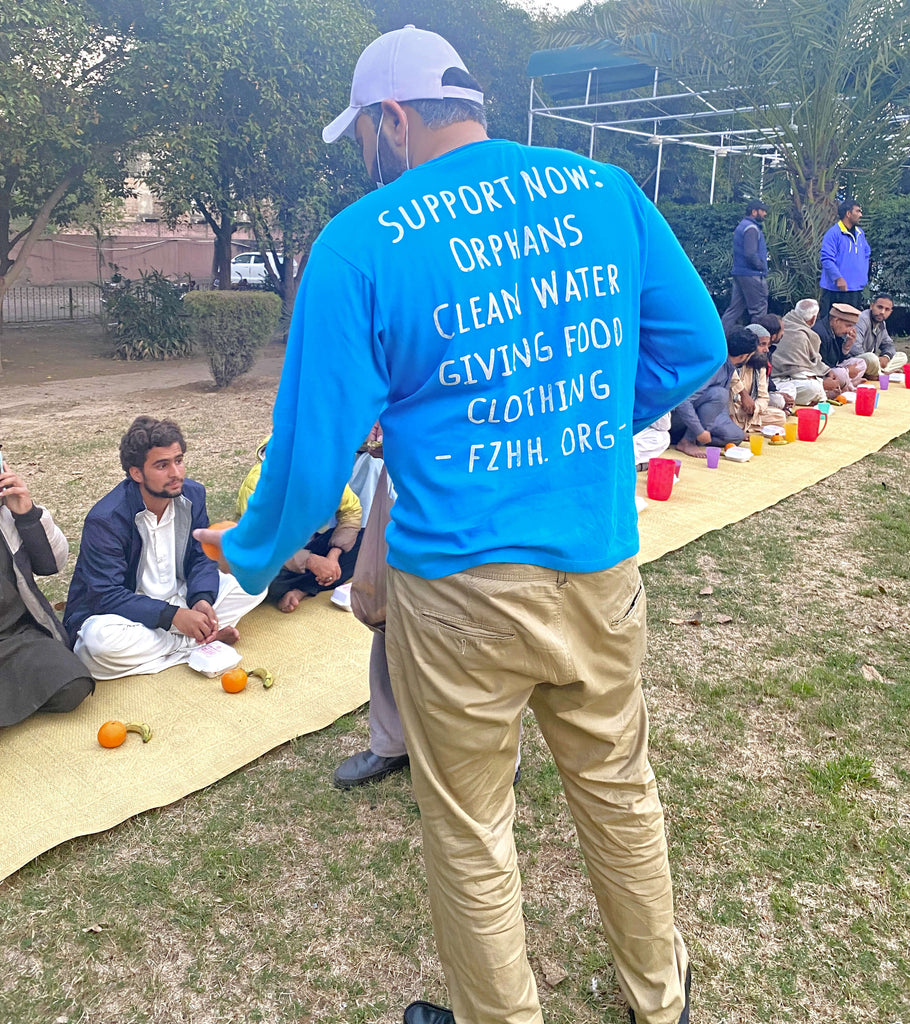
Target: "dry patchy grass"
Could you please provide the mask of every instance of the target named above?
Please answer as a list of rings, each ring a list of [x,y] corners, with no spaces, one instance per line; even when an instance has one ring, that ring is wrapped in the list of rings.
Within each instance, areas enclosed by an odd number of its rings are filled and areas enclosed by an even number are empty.
[[[904,440],[777,506],[700,540],[642,569],[649,588],[651,639],[644,677],[651,711],[653,758],[665,801],[680,923],[695,963],[694,1019],[737,1024],[830,1020],[910,1022],[910,837],[910,760],[906,724],[910,701],[910,658],[904,644],[910,583],[910,529],[906,517],[910,448]],[[367,742],[367,715],[362,712],[274,751],[211,788],[98,836],[73,840],[23,869],[0,888],[0,1021],[139,1022],[327,1021],[390,1024],[412,998],[446,999],[429,923],[417,817],[406,774],[357,793],[338,793],[328,785],[334,765]],[[223,393],[195,384],[123,398],[99,389],[92,400],[18,409],[4,419],[4,450],[73,540],[89,506],[121,478],[115,451],[121,431],[138,411],[173,416],[187,432],[189,473],[209,486],[212,517],[230,514],[234,493],[268,427],[276,380],[250,377]],[[529,715],[515,825],[524,879],[530,953],[549,1021],[616,1024],[626,1019],[555,768]],[[670,623],[698,616],[700,627]]]

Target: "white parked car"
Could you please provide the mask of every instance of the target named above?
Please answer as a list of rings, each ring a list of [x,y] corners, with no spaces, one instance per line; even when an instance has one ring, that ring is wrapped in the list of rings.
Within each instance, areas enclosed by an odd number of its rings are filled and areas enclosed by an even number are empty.
[[[236,286],[242,279],[252,286],[259,286],[265,284],[267,277],[265,259],[260,252],[246,252],[233,257],[231,261],[231,284]],[[278,272],[274,258],[270,252],[268,256],[269,263],[278,276]],[[298,264],[294,259],[293,264],[293,272],[296,276]]]

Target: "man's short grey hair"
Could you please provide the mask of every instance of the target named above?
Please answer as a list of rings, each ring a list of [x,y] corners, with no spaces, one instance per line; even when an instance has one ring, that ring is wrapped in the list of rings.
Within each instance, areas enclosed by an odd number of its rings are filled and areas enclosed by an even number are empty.
[[[465,121],[473,121],[486,128],[487,124],[484,108],[479,104],[470,101],[452,97],[440,99],[427,99],[404,101],[402,105],[411,107],[421,118],[426,126],[431,129],[439,129]],[[372,120],[374,128],[378,129],[382,110],[378,102],[365,108]]]
[[[808,298],[800,300],[795,304],[794,311],[798,317],[808,324],[817,318],[820,307],[818,301]]]

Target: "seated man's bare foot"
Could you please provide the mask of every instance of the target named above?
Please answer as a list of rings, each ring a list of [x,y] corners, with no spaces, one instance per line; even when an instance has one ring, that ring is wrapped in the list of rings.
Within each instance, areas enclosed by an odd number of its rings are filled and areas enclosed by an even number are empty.
[[[279,610],[286,613],[290,613],[297,609],[300,602],[305,596],[303,592],[293,588],[283,595],[278,603]]]
[[[240,635],[238,629],[232,626],[226,626],[219,629],[216,633],[213,639],[232,646],[238,642]]]
[[[695,458],[705,459],[707,458],[705,450],[693,442],[683,438],[676,445],[677,450],[684,454],[688,455]]]

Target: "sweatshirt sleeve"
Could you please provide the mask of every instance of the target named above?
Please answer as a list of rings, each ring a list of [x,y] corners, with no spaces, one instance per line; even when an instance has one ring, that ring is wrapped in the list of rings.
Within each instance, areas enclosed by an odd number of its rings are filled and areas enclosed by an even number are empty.
[[[350,459],[386,404],[389,382],[381,343],[382,325],[375,320],[372,285],[359,270],[332,250],[327,243],[319,241],[313,247],[295,304],[282,376],[273,414],[273,431],[256,489],[238,526],[224,534],[222,550],[236,578],[247,592],[256,593],[265,588],[289,556],[303,548],[315,530],[330,518],[350,474]],[[344,367],[343,374],[332,372],[331,367]]]
[[[705,286],[666,221],[649,200],[634,186],[638,196],[642,222],[642,281],[640,307],[640,341],[632,431],[638,432],[690,396],[725,362],[727,354],[725,338],[717,310]]]
[[[53,575],[64,568],[68,552],[68,542],[53,520],[48,511],[34,504],[28,512],[21,514],[13,513],[13,519],[34,574],[41,576]]]
[[[823,238],[820,249],[820,256],[823,273],[827,272],[832,282],[843,276],[838,263],[838,243],[840,235],[840,228],[836,225],[827,231]]]

